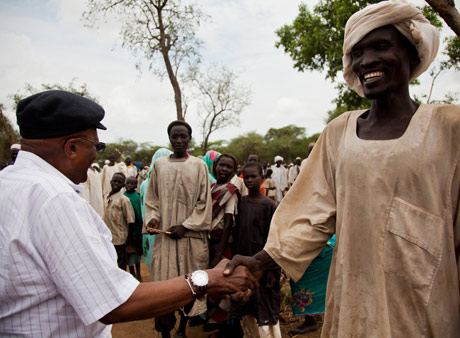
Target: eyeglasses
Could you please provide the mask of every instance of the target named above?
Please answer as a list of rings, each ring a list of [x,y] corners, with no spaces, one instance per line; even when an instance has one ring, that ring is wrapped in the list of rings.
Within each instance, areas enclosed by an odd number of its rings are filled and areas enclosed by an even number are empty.
[[[99,152],[99,153],[104,151],[106,147],[106,144],[103,142],[96,142],[96,143],[92,140],[83,137],[77,136],[79,137],[74,137],[76,138],[85,140],[91,143],[95,146],[97,152]]]

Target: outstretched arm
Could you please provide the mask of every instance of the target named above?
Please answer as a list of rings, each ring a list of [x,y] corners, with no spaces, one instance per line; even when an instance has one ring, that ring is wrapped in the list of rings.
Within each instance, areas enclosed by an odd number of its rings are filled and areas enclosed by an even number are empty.
[[[194,298],[188,285],[183,276],[169,280],[158,282],[141,283],[126,302],[100,319],[101,323],[108,324],[143,319],[160,316],[171,312],[193,301]],[[257,288],[257,281],[247,268],[242,266],[232,269],[232,274],[223,275],[223,270],[229,260],[222,260],[214,269],[206,270],[208,274],[209,278],[207,293],[221,293],[226,294],[235,293],[252,289]]]

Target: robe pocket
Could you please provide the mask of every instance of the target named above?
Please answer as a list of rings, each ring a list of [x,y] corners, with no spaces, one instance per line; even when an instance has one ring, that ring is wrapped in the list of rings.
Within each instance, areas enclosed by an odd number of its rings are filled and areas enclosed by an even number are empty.
[[[384,237],[384,246],[383,259],[384,271],[397,276],[405,280],[413,287],[418,288],[429,287],[432,283],[439,267],[442,253],[443,221],[441,217],[431,213],[404,200],[394,196],[386,224],[386,231]]]

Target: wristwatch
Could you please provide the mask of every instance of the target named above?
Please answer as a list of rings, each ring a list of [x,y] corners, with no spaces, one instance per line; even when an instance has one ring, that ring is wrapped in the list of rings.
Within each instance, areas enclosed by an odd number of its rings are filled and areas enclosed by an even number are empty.
[[[190,278],[186,273],[185,278],[190,288],[193,295],[196,299],[203,300],[206,293],[209,280],[208,275],[205,271],[201,270],[197,270],[192,273],[192,274]],[[191,284],[195,287],[196,291],[194,291],[192,287]]]

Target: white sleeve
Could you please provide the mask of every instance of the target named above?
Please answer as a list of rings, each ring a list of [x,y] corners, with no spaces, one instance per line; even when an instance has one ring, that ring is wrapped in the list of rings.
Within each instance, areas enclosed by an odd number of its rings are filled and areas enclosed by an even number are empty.
[[[118,268],[116,261],[116,253],[111,241],[110,232],[99,216],[88,205],[85,201],[73,193],[63,193],[46,201],[42,206],[35,222],[35,235],[32,240],[49,272],[51,278],[62,295],[72,306],[84,323],[88,325],[97,321],[111,311],[125,302],[139,285],[138,281],[128,273]]]

